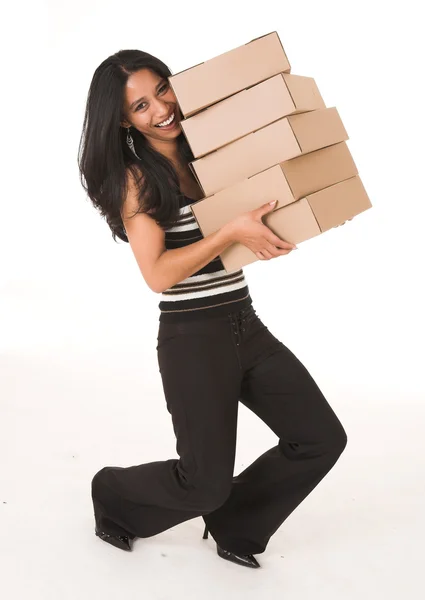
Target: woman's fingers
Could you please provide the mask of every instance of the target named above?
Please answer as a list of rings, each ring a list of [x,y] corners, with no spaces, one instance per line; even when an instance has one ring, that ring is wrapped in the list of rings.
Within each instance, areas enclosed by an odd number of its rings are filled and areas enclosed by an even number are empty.
[[[259,251],[255,252],[256,256],[261,260],[269,260],[280,256],[290,254],[288,253],[292,252],[292,248],[290,249],[282,249],[276,248],[271,252],[269,252],[266,248],[261,251]]]
[[[267,249],[263,249],[261,252],[261,253],[267,261],[268,260],[272,258],[273,258],[273,254],[268,251]]]
[[[292,249],[296,247],[295,244],[290,243],[283,240],[277,236],[273,234],[267,238],[267,241],[271,244],[279,249],[283,248],[284,249]]]

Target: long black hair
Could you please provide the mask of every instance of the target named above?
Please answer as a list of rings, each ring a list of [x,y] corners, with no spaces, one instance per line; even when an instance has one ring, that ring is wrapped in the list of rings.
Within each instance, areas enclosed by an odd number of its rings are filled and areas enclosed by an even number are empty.
[[[139,187],[139,209],[135,212],[150,212],[151,216],[163,227],[169,227],[177,220],[180,193],[178,177],[174,167],[169,159],[154,149],[137,129],[131,127],[130,131],[139,160],[126,143],[127,130],[119,124],[124,120],[124,90],[129,76],[142,69],[149,69],[166,80],[171,74],[170,69],[159,59],[145,52],[138,50],[121,50],[103,61],[95,71],[89,88],[78,154],[78,163],[81,182],[91,201],[110,227],[115,242],[117,236],[122,240],[128,242],[121,216],[121,211],[127,191],[127,169],[131,172]],[[193,160],[193,155],[183,133],[177,137],[178,148],[182,159],[188,162]]]

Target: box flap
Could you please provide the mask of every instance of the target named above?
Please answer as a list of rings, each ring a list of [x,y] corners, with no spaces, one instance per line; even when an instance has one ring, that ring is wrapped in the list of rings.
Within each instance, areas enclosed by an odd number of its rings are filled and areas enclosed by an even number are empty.
[[[331,107],[294,115],[288,117],[289,122],[302,150],[302,153],[306,153],[338,143],[349,139],[336,107]]]
[[[341,224],[351,218],[372,207],[372,205],[361,180],[359,175],[346,180],[307,196],[308,201],[320,226],[322,232],[326,231]]]
[[[290,73],[280,73],[285,83],[293,101],[294,106],[296,106],[298,112],[302,112],[310,110],[313,105],[314,110],[326,108],[325,102],[322,97],[316,82],[312,77],[301,76]]]
[[[345,141],[297,157],[282,163],[280,165],[287,179],[296,200],[329,186],[354,176],[358,174],[357,168]]]

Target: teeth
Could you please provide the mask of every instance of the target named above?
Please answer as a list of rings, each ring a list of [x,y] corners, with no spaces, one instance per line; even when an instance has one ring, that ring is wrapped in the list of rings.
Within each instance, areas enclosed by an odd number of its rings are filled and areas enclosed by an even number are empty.
[[[173,113],[168,120],[165,121],[161,123],[156,125],[158,127],[163,127],[169,125],[174,119],[174,113]]]

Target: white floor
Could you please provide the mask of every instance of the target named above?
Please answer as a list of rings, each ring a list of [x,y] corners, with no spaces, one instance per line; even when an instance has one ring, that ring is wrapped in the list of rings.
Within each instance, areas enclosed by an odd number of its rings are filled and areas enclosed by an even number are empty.
[[[89,485],[92,475],[104,465],[128,465],[176,457],[170,419],[165,408],[154,351],[143,356],[144,370],[136,370],[136,364],[116,365],[113,351],[83,356],[42,353],[41,349],[35,355],[2,355],[1,448],[2,463],[0,493],[2,596],[8,600],[77,600],[131,597],[155,600],[229,599],[354,600],[421,598],[424,590],[423,576],[424,506],[424,417],[419,397],[405,396],[401,406],[399,395],[354,387],[336,388],[324,382],[327,397],[348,433],[348,446],[329,474],[291,515],[272,538],[265,553],[257,556],[263,568],[251,571],[218,558],[213,540],[202,540],[203,522],[198,517],[149,539],[137,539],[132,553],[120,551],[95,537]],[[236,471],[240,470],[277,440],[255,416],[241,406]],[[149,381],[142,375],[151,372]]]

